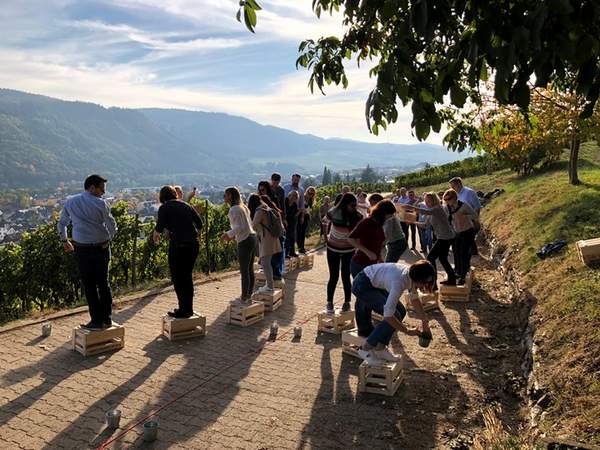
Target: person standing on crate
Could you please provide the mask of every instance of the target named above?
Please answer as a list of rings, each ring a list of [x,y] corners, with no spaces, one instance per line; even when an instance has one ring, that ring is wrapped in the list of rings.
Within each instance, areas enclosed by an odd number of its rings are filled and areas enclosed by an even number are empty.
[[[326,312],[334,314],[334,298],[335,290],[341,275],[344,292],[344,300],[342,311],[350,311],[351,291],[352,287],[350,269],[351,260],[355,250],[348,240],[348,236],[363,217],[357,211],[357,198],[351,193],[345,193],[337,204],[328,211],[323,221],[326,231],[327,262],[329,273],[329,279],[327,285],[327,295]]]
[[[284,227],[279,212],[273,209],[266,204],[264,200],[271,201],[267,196],[260,196],[256,194],[251,194],[248,199],[248,207],[252,221],[252,225],[257,234],[260,262],[265,276],[266,284],[256,291],[260,294],[272,294],[274,290],[274,276],[271,264],[271,258],[276,254],[281,253],[281,245],[278,238],[283,234]]]
[[[310,186],[305,190],[304,195],[304,206],[303,221],[298,220],[297,231],[297,238],[298,250],[300,254],[306,254],[305,243],[306,235],[310,221],[312,211],[316,198],[316,189],[314,186]]]
[[[466,276],[470,269],[470,263],[475,241],[476,231],[479,227],[479,219],[477,214],[468,203],[464,203],[459,200],[457,194],[454,190],[450,189],[444,193],[443,200],[447,206],[449,214],[449,219],[456,234],[454,242],[454,251],[455,269],[458,285],[464,285],[466,281]]]
[[[59,235],[65,251],[69,253],[74,252],[77,261],[91,320],[81,327],[93,330],[109,328],[112,324],[112,295],[109,281],[110,243],[117,230],[116,223],[111,213],[109,205],[102,197],[105,192],[106,179],[95,174],[87,177],[84,182],[84,192],[70,197],[66,201],[57,226]],[[67,237],[67,226],[72,223],[72,242]]]
[[[401,331],[410,336],[415,336],[431,339],[431,332],[429,326],[429,321],[422,307],[417,290],[425,292],[431,292],[435,281],[435,270],[431,263],[426,260],[420,260],[410,266],[398,263],[385,263],[370,265],[360,272],[355,278],[352,285],[352,293],[356,296],[355,315],[359,336],[366,338],[365,342],[358,352],[359,356],[370,364],[376,365],[383,361],[397,362],[401,359],[387,348],[395,331]],[[402,323],[407,311],[400,300],[405,291],[408,291],[410,303],[421,321],[421,329],[409,329]],[[372,320],[373,311],[383,316],[383,321],[374,326]]]
[[[284,222],[284,226],[286,225],[285,220],[285,193],[283,188],[280,184],[281,180],[281,175],[278,173],[272,173],[270,184],[274,199],[274,205],[278,208],[282,215],[282,219]],[[274,280],[281,279],[285,268],[285,253],[284,249],[285,243],[285,235],[280,238],[282,250],[279,254],[275,255],[272,259],[272,265],[274,273]]]
[[[477,194],[474,189],[463,185],[462,177],[455,177],[448,181],[450,188],[455,191],[460,202],[468,204],[474,211],[479,218],[481,207],[481,203]],[[480,224],[478,220],[475,226],[475,234],[472,245],[472,255],[477,255],[478,251],[475,238],[480,229]]]
[[[239,302],[250,305],[255,283],[255,277],[253,264],[256,253],[257,240],[255,232],[253,228],[249,210],[242,200],[239,190],[235,187],[229,187],[225,190],[224,197],[224,202],[230,206],[228,216],[231,228],[228,232],[223,234],[221,238],[225,243],[235,239],[237,244],[239,267],[241,278],[241,294]]]
[[[295,252],[297,239],[298,237],[297,229],[299,225],[303,225],[305,219],[304,215],[305,211],[304,188],[300,185],[301,175],[296,173],[291,176],[291,182],[284,186],[285,199],[285,216],[287,221],[286,230],[286,239],[285,248],[286,256],[295,257],[299,256]],[[296,200],[294,204],[289,201],[291,192],[297,192]],[[297,210],[295,214],[287,211],[288,206]],[[291,230],[292,225],[289,221],[290,216],[294,219],[293,230]]]
[[[193,276],[193,271],[199,251],[198,233],[203,225],[202,220],[195,209],[178,197],[176,189],[172,186],[167,185],[162,187],[159,193],[159,200],[161,204],[158,211],[158,217],[153,234],[153,240],[156,245],[160,244],[161,235],[164,231],[168,231],[169,246],[168,253],[168,262],[172,281],[178,300],[178,307],[167,313],[170,317],[179,318],[190,318],[193,314],[193,299],[194,295]]]

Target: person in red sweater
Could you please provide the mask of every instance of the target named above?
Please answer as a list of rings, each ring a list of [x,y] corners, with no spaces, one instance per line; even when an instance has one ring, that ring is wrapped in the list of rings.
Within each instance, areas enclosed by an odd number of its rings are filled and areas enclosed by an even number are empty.
[[[382,261],[381,255],[385,240],[383,225],[386,220],[396,214],[396,209],[393,203],[387,199],[378,203],[371,211],[371,215],[361,220],[353,231],[349,235],[348,242],[353,245],[356,250],[351,262],[350,268],[353,278],[363,269],[368,266]]]

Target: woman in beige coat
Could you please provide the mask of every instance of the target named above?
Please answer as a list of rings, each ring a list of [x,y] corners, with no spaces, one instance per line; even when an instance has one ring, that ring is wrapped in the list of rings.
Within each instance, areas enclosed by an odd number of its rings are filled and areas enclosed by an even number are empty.
[[[271,208],[256,194],[251,194],[248,199],[248,206],[252,220],[252,225],[258,236],[258,251],[260,262],[264,272],[266,281],[266,285],[258,289],[258,293],[269,293],[273,292],[273,271],[271,263],[272,255],[282,252],[279,236],[274,235],[273,232],[278,229],[280,230],[284,229],[279,212]],[[279,224],[273,224],[272,220],[277,220]]]

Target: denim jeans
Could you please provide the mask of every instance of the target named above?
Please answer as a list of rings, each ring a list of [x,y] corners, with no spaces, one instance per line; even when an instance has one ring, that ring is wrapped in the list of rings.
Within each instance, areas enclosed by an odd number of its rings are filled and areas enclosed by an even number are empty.
[[[281,280],[285,265],[285,254],[284,250],[285,244],[285,237],[283,236],[279,238],[279,240],[281,245],[282,251],[273,255],[271,259],[271,266],[273,270],[273,276],[274,280]]]
[[[109,283],[109,266],[111,255],[109,247],[103,248],[99,246],[95,247],[88,247],[75,245],[75,255],[78,265],[80,275],[89,309],[91,320],[94,324],[101,324],[111,319],[112,311],[112,295]]]
[[[367,343],[374,347],[381,343],[387,347],[396,329],[384,320],[374,327],[372,320],[372,310],[383,315],[383,309],[388,297],[388,292],[382,289],[375,288],[368,277],[364,272],[360,272],[354,279],[352,287],[352,292],[356,296],[355,313],[356,321],[359,335],[367,338]],[[399,300],[395,312],[395,317],[401,322],[404,318],[406,314],[406,310]]]
[[[355,261],[356,260],[351,260],[350,265],[350,271],[353,278],[357,276],[366,266],[363,266]]]

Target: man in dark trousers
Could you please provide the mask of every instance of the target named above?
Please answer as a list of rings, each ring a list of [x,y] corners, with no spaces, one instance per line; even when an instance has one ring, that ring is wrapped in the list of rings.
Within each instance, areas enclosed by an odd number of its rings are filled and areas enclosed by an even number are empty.
[[[66,201],[58,223],[58,230],[65,251],[69,253],[74,252],[78,263],[81,278],[91,318],[90,322],[82,326],[89,329],[104,329],[112,326],[112,295],[109,283],[110,241],[114,237],[117,227],[114,219],[111,214],[109,205],[102,197],[105,192],[105,184],[107,180],[98,175],[90,175],[84,182],[84,192],[69,197]],[[68,224],[72,224],[72,241],[68,240],[67,229]]]

